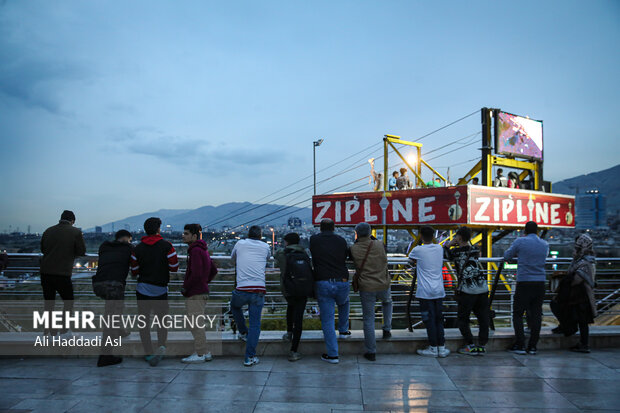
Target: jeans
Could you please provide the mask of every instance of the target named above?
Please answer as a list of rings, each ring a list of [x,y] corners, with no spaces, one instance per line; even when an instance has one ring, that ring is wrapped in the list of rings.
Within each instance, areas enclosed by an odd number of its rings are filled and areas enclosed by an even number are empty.
[[[474,344],[473,336],[470,327],[470,315],[472,310],[478,321],[479,327],[479,332],[478,337],[480,346],[485,346],[488,341],[490,320],[489,309],[489,302],[487,293],[474,294],[470,294],[459,292],[456,296],[456,300],[458,304],[457,319],[457,325],[467,344]]]
[[[514,298],[513,311],[513,323],[517,346],[523,347],[525,342],[523,322],[523,313],[526,312],[527,322],[531,332],[528,347],[536,347],[539,337],[542,319],[542,309],[545,293],[545,282],[517,282]]]
[[[285,297],[288,303],[287,310],[287,330],[291,335],[291,351],[297,352],[303,328],[303,318],[307,301],[307,297],[303,296],[302,297],[291,296]]]
[[[349,327],[349,292],[350,286],[348,281],[341,281],[323,280],[315,282],[317,301],[319,306],[321,323],[328,357],[338,357],[338,346],[337,339],[334,327],[335,317],[335,305],[338,305],[338,332],[347,332]]]
[[[237,290],[233,290],[231,300],[231,311],[240,334],[247,334],[247,338],[245,355],[246,359],[256,356],[256,349],[259,339],[260,333],[262,309],[264,304],[265,294],[242,291]],[[248,305],[249,321],[249,330],[246,324],[242,308],[244,305]]]
[[[197,355],[203,355],[207,353],[207,345],[205,329],[199,326],[200,323],[196,322],[198,316],[204,316],[205,312],[205,308],[207,301],[208,294],[198,294],[185,299],[187,316],[193,317],[195,323],[192,329],[190,328],[194,341],[194,349]]]
[[[144,295],[136,291],[138,313],[145,318],[146,324],[143,328],[140,329],[140,338],[146,355],[152,355],[153,351],[150,328],[151,322],[150,314],[153,313],[158,318],[159,322],[157,329],[158,346],[165,346],[167,341],[167,336],[168,332],[162,322],[163,317],[168,314],[169,307],[167,293],[162,295],[153,297],[151,296]]]
[[[424,322],[427,330],[427,334],[430,346],[436,347],[437,346],[443,346],[445,342],[443,320],[443,298],[433,299],[425,299],[419,298],[422,321]]]
[[[111,322],[113,316],[118,316],[122,315],[124,306],[124,298],[125,286],[122,282],[116,281],[103,281],[93,283],[93,290],[98,297],[105,299],[105,317]],[[102,354],[111,354],[113,348],[105,343],[113,343],[121,334],[121,329],[104,326],[102,334]]]
[[[382,305],[383,319],[383,323],[382,330],[391,331],[392,311],[392,301],[390,288],[385,290],[369,292],[361,291],[359,293],[361,301],[363,316],[363,324],[365,345],[367,353],[376,353],[375,324],[375,305],[377,300],[381,301]]]
[[[59,275],[40,274],[40,281],[42,286],[44,299],[44,310],[47,312],[54,310],[56,293],[57,291],[63,301],[63,311],[62,322],[64,327],[64,315],[66,311],[72,311],[73,309],[74,292],[71,277]],[[63,327],[61,332],[65,332],[67,329]],[[53,335],[57,332],[51,331]],[[50,321],[51,319],[51,312],[50,314]]]

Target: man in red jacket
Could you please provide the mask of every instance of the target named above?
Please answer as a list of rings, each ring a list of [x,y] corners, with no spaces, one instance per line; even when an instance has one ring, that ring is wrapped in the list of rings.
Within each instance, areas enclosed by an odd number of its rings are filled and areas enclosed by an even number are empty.
[[[182,359],[182,363],[200,363],[213,360],[210,352],[207,352],[207,346],[205,330],[199,326],[203,322],[196,322],[196,317],[200,315],[204,316],[204,312],[209,290],[208,284],[218,272],[209,254],[206,243],[202,239],[202,227],[198,224],[188,224],[184,226],[183,240],[188,246],[186,272],[183,285],[182,293],[186,298],[186,309],[188,316],[194,318],[194,326],[191,330],[194,340],[194,353],[187,357]]]

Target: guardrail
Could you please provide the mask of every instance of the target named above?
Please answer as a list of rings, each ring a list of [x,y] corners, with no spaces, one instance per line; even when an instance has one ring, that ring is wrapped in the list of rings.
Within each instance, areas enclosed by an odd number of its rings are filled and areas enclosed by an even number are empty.
[[[40,286],[38,261],[42,254],[9,254],[9,266],[0,277],[0,300],[43,300]],[[392,278],[392,296],[394,304],[393,319],[394,328],[409,328],[421,324],[417,300],[412,300],[412,282],[415,272],[405,256],[390,256],[388,261],[390,274]],[[616,304],[620,303],[620,258],[597,258],[597,286],[595,293],[600,314],[615,315],[620,314]],[[263,316],[263,320],[272,320],[272,328],[283,329],[286,315],[286,302],[280,293],[279,274],[278,268],[274,268],[274,261],[270,259],[266,270],[267,278],[267,291]],[[502,278],[498,283],[493,303],[493,309],[496,315],[495,325],[510,325],[515,281],[515,269],[507,268],[502,271]],[[76,260],[73,277],[76,305],[82,300],[95,299],[90,278],[96,272],[97,254],[89,254]],[[225,313],[234,283],[234,270],[229,256],[213,256],[219,268],[219,274],[210,285],[211,292],[209,300],[221,302]],[[445,323],[447,327],[456,327],[456,305],[454,296],[455,276],[448,261],[444,271],[453,281],[445,280],[447,294],[444,303]],[[185,270],[186,256],[180,256],[180,271],[171,277],[169,297],[172,306],[180,308],[184,305],[181,294],[182,278]],[[353,329],[361,329],[362,312],[359,296],[351,291],[351,306],[350,316]],[[567,269],[571,258],[548,258],[547,263],[548,281],[553,272]],[[495,273],[495,268],[486,269],[486,263],[497,265],[503,261],[499,258],[481,258],[482,267],[487,271],[490,290]],[[307,318],[318,318],[318,306],[315,300],[310,299],[307,309]],[[128,277],[126,292],[127,304],[131,307],[135,281]],[[552,317],[548,304],[553,295],[548,291],[545,302],[543,317]],[[350,274],[353,275],[353,266],[350,262]]]

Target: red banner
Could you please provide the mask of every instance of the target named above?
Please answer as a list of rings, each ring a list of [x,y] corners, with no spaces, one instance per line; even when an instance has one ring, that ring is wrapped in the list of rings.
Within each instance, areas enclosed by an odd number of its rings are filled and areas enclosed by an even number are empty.
[[[388,192],[385,193],[388,203],[386,211],[386,225],[409,225],[426,224],[430,225],[447,224],[463,224],[467,222],[467,186],[439,188],[429,188]],[[328,195],[318,195],[313,197],[313,224],[318,224],[324,218],[331,218],[337,226],[353,226],[360,222],[367,222],[373,225],[383,225],[383,213],[380,204],[384,192],[363,192],[361,193],[348,193]]]
[[[536,222],[542,227],[570,228],[574,227],[574,196],[563,195],[534,191],[516,190],[504,188],[496,188],[471,185],[469,189],[468,205],[470,213],[468,221],[470,225],[521,226],[531,220]]]
[[[487,187],[470,185],[444,188],[431,188],[386,192],[387,207],[385,213],[385,224],[392,226],[399,225],[442,225],[469,224],[475,226],[499,226],[508,227],[523,226],[528,220],[534,220],[542,227],[552,227],[565,228],[574,227],[574,197],[541,192]],[[312,222],[317,226],[323,218],[331,218],[337,226],[354,226],[360,222],[367,222],[372,225],[379,226],[383,224],[383,212],[380,202],[384,196],[384,192],[363,192],[313,196]]]

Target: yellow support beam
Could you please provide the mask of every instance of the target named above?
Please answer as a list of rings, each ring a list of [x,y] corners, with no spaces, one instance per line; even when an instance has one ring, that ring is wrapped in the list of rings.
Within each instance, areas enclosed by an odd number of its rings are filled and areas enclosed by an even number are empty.
[[[396,137],[393,135],[385,135],[385,139],[389,141],[390,142],[407,145],[421,148],[422,144],[415,142],[401,140],[400,137]]]
[[[474,167],[462,178],[458,181],[457,185],[463,185],[467,183],[482,171],[482,161],[478,161]]]
[[[392,144],[390,140],[388,139],[387,141],[389,145],[393,148],[397,155],[402,159],[405,164],[415,175],[424,187],[426,186],[422,180],[421,176],[418,173],[415,169],[411,167],[407,160],[403,157],[396,147]]]
[[[426,166],[436,175],[445,182],[447,182],[446,178],[445,178],[438,172],[433,168],[425,161],[422,159],[421,158],[421,162]]]
[[[521,169],[528,170],[536,171],[537,167],[535,163],[524,161],[515,160],[515,159],[502,158],[494,156],[490,156],[492,165],[503,166],[511,168]]]

